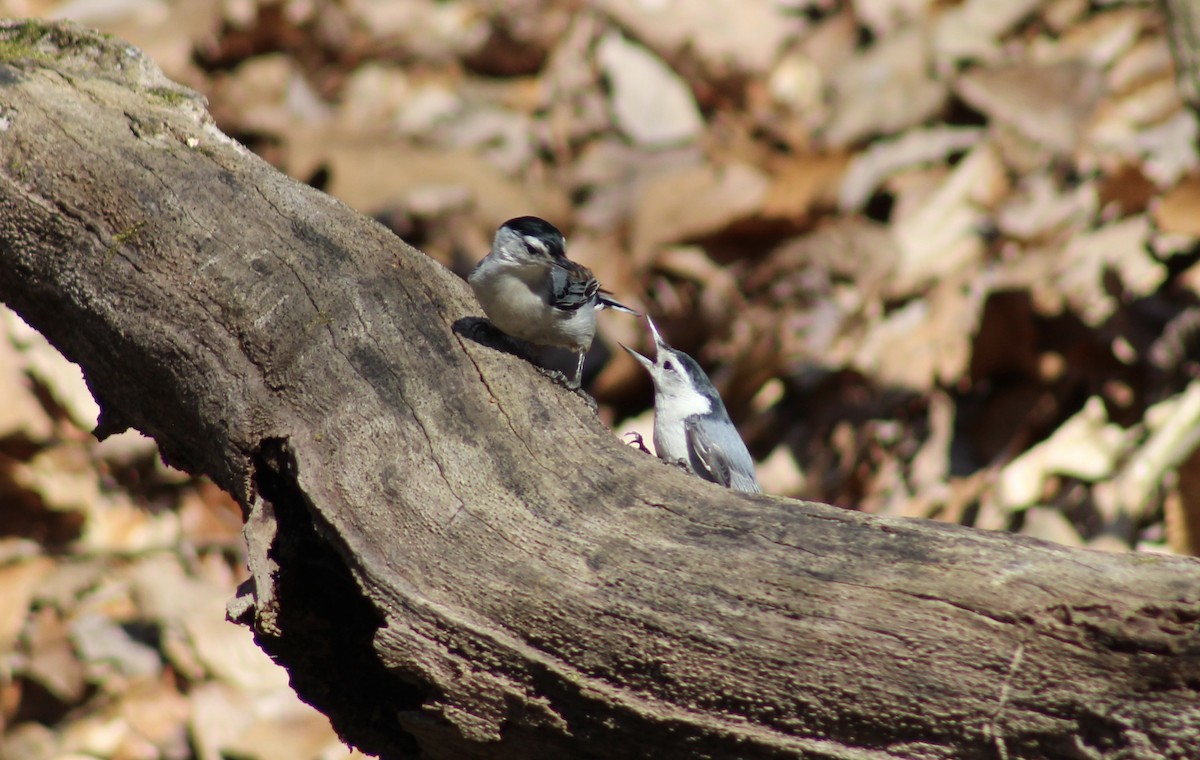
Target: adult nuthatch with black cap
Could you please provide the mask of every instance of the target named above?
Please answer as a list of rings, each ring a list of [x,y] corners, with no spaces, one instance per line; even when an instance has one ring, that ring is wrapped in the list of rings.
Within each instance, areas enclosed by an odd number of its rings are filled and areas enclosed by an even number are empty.
[[[612,299],[599,285],[591,270],[566,258],[564,237],[556,227],[539,217],[525,216],[508,220],[497,231],[489,254],[480,261],[468,279],[489,320],[504,333],[536,345],[564,347],[579,354],[573,387],[580,385],[585,355],[593,340],[596,328],[596,310],[612,308],[639,316],[637,312]]]
[[[652,321],[647,318],[657,349],[654,361],[622,345],[650,374],[655,388],[655,414],[653,440],[658,458],[671,462],[682,462],[687,469],[705,479],[738,491],[761,493],[752,458],[731,419],[719,394],[704,371],[692,357],[669,346],[663,339]]]

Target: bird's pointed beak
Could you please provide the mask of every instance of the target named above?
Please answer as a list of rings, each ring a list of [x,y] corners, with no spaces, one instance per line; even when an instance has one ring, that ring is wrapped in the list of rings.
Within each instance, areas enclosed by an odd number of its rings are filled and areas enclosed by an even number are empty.
[[[656,359],[663,348],[667,346],[650,317],[646,315],[646,320],[650,328],[655,344],[655,353]],[[656,360],[652,360],[646,356],[622,344],[619,344],[649,371],[653,373],[653,369],[656,365]]]
[[[645,356],[623,344],[619,344],[624,349],[648,370],[654,366],[654,362]]]
[[[663,339],[652,320],[647,314],[646,320],[650,328],[655,343],[656,353],[664,348],[669,348],[668,344]]]

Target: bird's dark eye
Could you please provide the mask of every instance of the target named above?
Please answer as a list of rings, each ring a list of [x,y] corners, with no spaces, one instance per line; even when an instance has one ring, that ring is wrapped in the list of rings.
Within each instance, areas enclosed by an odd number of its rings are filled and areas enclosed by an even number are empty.
[[[670,371],[674,371],[674,367],[672,363],[668,360],[663,365],[665,370]]]

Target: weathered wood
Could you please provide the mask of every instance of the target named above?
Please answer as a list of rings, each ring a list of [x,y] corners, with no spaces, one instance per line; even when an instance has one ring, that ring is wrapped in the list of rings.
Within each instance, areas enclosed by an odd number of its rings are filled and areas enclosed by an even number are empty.
[[[347,740],[384,757],[544,757],[1085,758],[1200,757],[1200,561],[1078,551],[1024,538],[920,521],[880,519],[834,508],[722,490],[623,446],[576,396],[550,383],[521,360],[469,339],[477,307],[462,282],[384,229],[318,192],[284,177],[214,129],[198,99],[171,83],[133,49],[72,27],[7,23],[0,36],[0,297],[82,367],[103,408],[101,434],[133,426],[154,437],[171,462],[211,476],[244,503],[253,580],[231,609],[290,671],[298,692],[328,714]]]

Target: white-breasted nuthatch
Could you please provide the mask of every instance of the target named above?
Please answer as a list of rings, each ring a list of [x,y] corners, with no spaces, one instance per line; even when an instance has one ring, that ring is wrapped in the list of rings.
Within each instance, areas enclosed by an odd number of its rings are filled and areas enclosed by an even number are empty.
[[[650,374],[655,388],[655,414],[653,438],[657,456],[668,462],[682,462],[687,469],[705,479],[738,491],[761,493],[752,458],[730,418],[719,394],[704,371],[692,357],[669,346],[663,339],[652,321],[646,317],[655,341],[656,353],[654,361],[622,345]]]
[[[610,298],[589,269],[566,258],[564,237],[556,227],[541,218],[525,216],[507,220],[496,232],[490,253],[479,262],[468,279],[489,320],[502,332],[535,345],[564,347],[579,354],[573,386],[580,385],[585,354],[593,340],[596,328],[596,310],[612,308],[639,316],[637,312]]]

